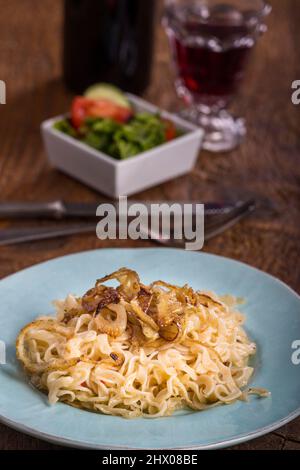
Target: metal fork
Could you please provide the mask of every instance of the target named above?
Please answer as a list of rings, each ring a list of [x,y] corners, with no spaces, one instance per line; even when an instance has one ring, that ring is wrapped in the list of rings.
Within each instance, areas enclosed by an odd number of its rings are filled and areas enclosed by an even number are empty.
[[[17,228],[7,229],[0,230],[0,246],[48,239],[76,234],[91,233],[96,231],[96,223],[84,223],[82,222],[77,224],[66,224],[58,226]],[[249,200],[239,205],[227,213],[221,215],[209,216],[205,218],[205,240],[208,240],[220,234],[234,225],[240,220],[254,211],[256,206],[254,200]],[[144,234],[149,239],[165,246],[176,246],[182,248],[188,240],[184,239],[180,240],[176,240],[171,237],[167,239],[162,238],[161,234],[155,233],[149,229],[145,229]],[[142,227],[140,232],[143,232]]]

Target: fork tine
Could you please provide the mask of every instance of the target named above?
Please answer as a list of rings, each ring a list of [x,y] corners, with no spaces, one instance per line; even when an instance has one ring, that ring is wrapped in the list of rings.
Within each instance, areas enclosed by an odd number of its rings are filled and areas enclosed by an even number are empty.
[[[242,204],[238,208],[234,209],[227,217],[222,216],[209,225],[205,224],[205,240],[208,240],[218,235],[233,226],[243,218],[253,212],[256,208],[256,204],[254,200],[249,200]]]
[[[248,200],[229,212],[229,213],[216,216],[211,216],[209,221],[205,217],[204,236],[205,241],[206,241],[222,233],[226,230],[230,228],[238,222],[243,218],[253,212],[256,208],[256,204],[254,200]],[[185,244],[188,241],[185,239],[181,240],[169,239],[167,240],[159,239],[152,240],[160,244],[167,246],[174,246],[184,248]]]

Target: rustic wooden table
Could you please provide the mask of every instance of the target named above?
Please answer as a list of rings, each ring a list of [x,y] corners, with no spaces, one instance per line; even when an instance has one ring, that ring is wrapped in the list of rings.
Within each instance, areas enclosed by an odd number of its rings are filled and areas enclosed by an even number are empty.
[[[273,13],[268,21],[270,30],[261,40],[256,50],[243,89],[235,105],[239,113],[247,118],[248,135],[241,147],[231,153],[214,155],[203,151],[192,173],[141,193],[138,197],[150,199],[184,199],[207,200],[219,197],[230,198],[248,195],[271,201],[275,207],[275,213],[265,210],[254,215],[205,245],[204,251],[219,254],[240,260],[273,274],[300,293],[300,251],[299,247],[300,227],[300,164],[300,108],[291,104],[291,82],[300,78],[299,40],[300,6],[298,0],[272,0]],[[77,201],[97,200],[99,195],[78,182],[50,168],[42,144],[39,127],[42,120],[65,111],[69,106],[71,95],[65,90],[61,80],[60,56],[61,52],[62,2],[50,0],[0,0],[0,78],[7,83],[7,104],[0,107],[0,200],[51,200],[59,198]],[[149,246],[152,242],[114,241],[100,242],[92,235],[78,236],[0,248],[0,278],[20,269],[51,258],[88,249],[112,246]],[[157,20],[156,47],[152,83],[146,94],[147,98],[165,108],[173,110],[179,105],[174,91],[169,52],[164,32]],[[248,443],[234,447],[240,449],[300,449],[300,418],[277,431]],[[53,449],[60,448],[0,425],[0,449]],[[7,222],[1,221],[0,227],[6,226]]]

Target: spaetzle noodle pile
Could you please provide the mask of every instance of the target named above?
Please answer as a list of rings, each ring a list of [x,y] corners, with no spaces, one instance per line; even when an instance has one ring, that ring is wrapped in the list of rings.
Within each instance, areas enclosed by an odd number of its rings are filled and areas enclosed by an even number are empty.
[[[244,316],[236,310],[236,299],[230,296],[220,298],[209,292],[196,291],[187,286],[178,287],[159,280],[148,286],[142,284],[137,273],[127,268],[123,268],[97,281],[95,286],[82,297],[69,296],[64,300],[55,301],[57,317],[42,317],[24,327],[17,338],[17,355],[35,387],[47,393],[51,404],[61,401],[88,410],[129,418],[141,416],[154,417],[171,415],[175,410],[188,407],[195,410],[202,410],[222,403],[229,404],[239,399],[246,399],[250,392],[266,397],[267,393],[264,389],[245,389],[254,370],[248,364],[250,356],[255,355],[256,347],[243,329]],[[119,282],[118,287],[110,287],[104,284],[113,279]]]

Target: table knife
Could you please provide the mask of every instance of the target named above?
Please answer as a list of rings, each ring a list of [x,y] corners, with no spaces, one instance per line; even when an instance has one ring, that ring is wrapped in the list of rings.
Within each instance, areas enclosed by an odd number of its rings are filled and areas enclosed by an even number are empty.
[[[91,218],[96,217],[96,211],[98,206],[103,203],[108,203],[113,205],[118,213],[118,201],[82,202],[65,202],[61,200],[55,200],[57,201],[45,202],[4,202],[0,203],[0,218],[5,219],[32,218],[58,219],[82,217],[85,218]],[[234,202],[210,202],[204,203],[205,207],[205,215],[217,215],[226,214],[238,207],[244,202],[242,201],[238,201]],[[136,202],[145,204],[147,205],[157,203],[166,203],[170,204],[177,203],[196,204],[198,201],[140,201],[128,200],[127,202],[128,206]]]

